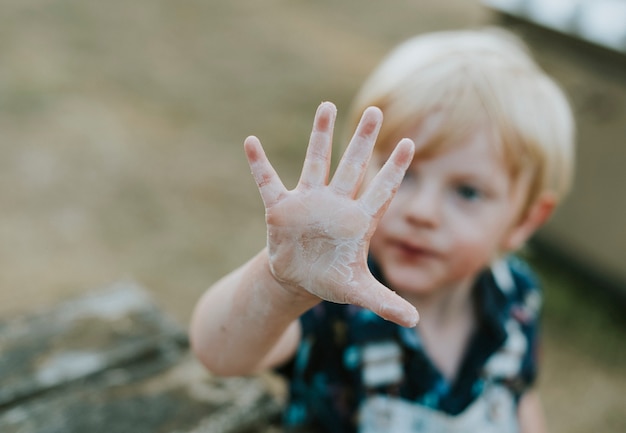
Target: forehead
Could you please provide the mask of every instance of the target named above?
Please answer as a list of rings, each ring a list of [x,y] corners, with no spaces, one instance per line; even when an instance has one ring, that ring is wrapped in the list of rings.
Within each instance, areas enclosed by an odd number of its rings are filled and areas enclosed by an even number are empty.
[[[379,158],[387,158],[399,140],[406,137],[413,139],[416,144],[416,157],[426,159],[457,148],[466,147],[471,138],[479,136],[485,147],[483,151],[489,151],[503,163],[511,177],[515,179],[521,174],[527,162],[527,156],[520,146],[518,134],[502,122],[494,122],[487,112],[478,107],[473,107],[473,112],[468,115],[467,107],[452,109],[439,107],[424,113],[405,118],[404,123],[396,124],[393,130],[388,129],[382,133],[374,151]]]
[[[485,176],[497,176],[499,181],[509,178],[510,174],[506,163],[488,130],[479,128],[449,143],[440,143],[436,146],[429,131],[421,130],[411,137],[416,143],[416,155],[411,167],[427,164],[438,170],[451,171],[458,175]]]
[[[416,157],[423,158],[430,158],[439,154],[468,148],[473,152],[481,152],[500,158],[504,163],[503,146],[500,139],[488,120],[483,116],[477,116],[471,119],[440,111],[435,111],[423,116],[419,116],[413,121],[396,129],[393,133],[382,137],[381,141],[375,145],[375,153],[386,158],[392,151],[398,141],[403,138],[410,138],[416,143]]]

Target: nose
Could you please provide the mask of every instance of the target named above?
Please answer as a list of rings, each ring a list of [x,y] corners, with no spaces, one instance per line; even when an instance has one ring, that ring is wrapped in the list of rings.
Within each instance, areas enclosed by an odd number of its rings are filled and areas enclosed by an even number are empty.
[[[411,186],[411,191],[406,191],[403,195],[404,217],[411,225],[435,228],[440,224],[442,215],[442,203],[441,196],[436,185],[424,182],[420,182]]]

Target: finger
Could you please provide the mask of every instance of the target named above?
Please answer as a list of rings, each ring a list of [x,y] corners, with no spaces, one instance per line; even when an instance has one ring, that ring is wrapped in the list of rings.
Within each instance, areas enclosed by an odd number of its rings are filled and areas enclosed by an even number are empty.
[[[376,138],[382,122],[382,113],[377,107],[369,107],[364,112],[349,145],[344,154],[334,175],[330,185],[337,193],[351,196],[355,196],[362,181],[375,143]]]
[[[244,149],[254,178],[259,190],[261,196],[266,208],[268,208],[278,201],[281,196],[287,192],[287,191],[278,175],[267,158],[259,140],[253,136],[249,136],[244,142]]]
[[[315,118],[305,160],[298,186],[308,187],[326,185],[328,178],[331,157],[332,145],[332,139],[336,114],[336,107],[331,102],[324,102],[318,108]]]
[[[408,139],[402,139],[398,144],[388,159],[359,199],[360,203],[366,213],[373,216],[386,207],[396,192],[414,156],[415,148],[412,140]]]
[[[415,307],[406,300],[380,283],[373,276],[368,275],[359,283],[358,288],[348,293],[346,299],[346,303],[357,305],[370,310],[384,319],[391,321],[405,327],[415,327],[419,320],[419,315]]]

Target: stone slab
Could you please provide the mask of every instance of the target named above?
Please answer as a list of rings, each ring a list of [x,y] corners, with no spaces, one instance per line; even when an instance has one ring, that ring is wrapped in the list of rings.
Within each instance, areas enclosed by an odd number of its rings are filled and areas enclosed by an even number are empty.
[[[269,376],[242,378],[216,378],[205,371],[189,353],[184,330],[157,307],[145,290],[133,283],[120,283],[62,303],[49,310],[0,322],[0,431],[4,433],[53,433],[106,432],[159,433],[207,432],[226,433],[277,431],[272,423],[278,419],[282,406],[277,393],[271,392]]]

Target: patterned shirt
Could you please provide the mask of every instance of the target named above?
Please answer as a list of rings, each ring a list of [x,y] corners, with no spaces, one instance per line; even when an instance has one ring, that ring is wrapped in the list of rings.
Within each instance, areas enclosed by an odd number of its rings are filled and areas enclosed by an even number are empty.
[[[331,432],[382,431],[391,432],[444,431],[432,427],[443,425],[465,413],[479,420],[481,431],[489,431],[484,426],[501,418],[502,423],[517,424],[516,418],[506,421],[506,416],[515,417],[517,401],[522,394],[535,380],[537,369],[538,316],[541,302],[541,297],[535,277],[521,260],[510,257],[497,263],[479,277],[472,291],[479,322],[455,378],[451,383],[442,375],[428,357],[417,332],[384,320],[370,311],[356,306],[322,302],[301,317],[302,333],[301,343],[293,359],[278,371],[290,380],[290,399],[284,415],[284,425],[290,431],[301,430]],[[393,417],[412,418],[408,414],[416,407],[422,408],[410,427],[387,428],[383,427],[394,423]],[[510,396],[510,415],[502,415],[502,398],[483,397],[497,395],[503,391]],[[384,283],[377,266],[370,261],[371,272]],[[363,420],[374,417],[377,428],[363,426]],[[471,409],[479,399],[484,409]],[[463,429],[456,430],[446,427],[445,431],[467,431]]]

